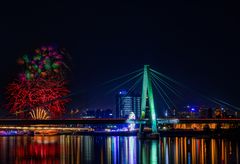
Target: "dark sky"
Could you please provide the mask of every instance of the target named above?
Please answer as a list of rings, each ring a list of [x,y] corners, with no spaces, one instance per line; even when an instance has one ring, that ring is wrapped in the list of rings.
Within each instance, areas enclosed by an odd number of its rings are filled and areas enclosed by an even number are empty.
[[[94,85],[126,73],[143,67],[143,64],[149,64],[155,69],[172,77],[177,80],[210,96],[216,96],[239,106],[240,106],[239,97],[240,88],[239,67],[239,19],[237,11],[237,5],[231,4],[227,4],[222,1],[206,1],[202,0],[192,1],[158,1],[158,3],[137,0],[133,1],[87,2],[80,2],[62,1],[58,0],[54,1],[34,1],[30,2],[22,1],[17,2],[11,1],[1,4],[0,9],[0,30],[1,60],[0,69],[1,77],[0,86],[1,96],[3,97],[4,89],[9,81],[13,80],[18,70],[16,59],[26,53],[44,44],[55,43],[61,47],[65,47],[70,53],[72,57],[72,70],[69,81],[72,90],[84,90],[89,88],[92,84]],[[99,106],[109,106],[109,104],[97,102]],[[81,100],[76,104],[81,104]]]

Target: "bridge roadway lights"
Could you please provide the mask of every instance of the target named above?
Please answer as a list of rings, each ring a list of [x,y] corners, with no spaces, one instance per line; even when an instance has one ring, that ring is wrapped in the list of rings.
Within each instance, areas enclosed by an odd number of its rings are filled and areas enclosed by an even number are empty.
[[[179,119],[157,119],[157,124],[175,124],[179,123]],[[125,121],[127,122],[126,123],[132,124],[130,123],[141,124],[145,124],[151,120],[148,119],[134,120],[129,119]]]
[[[86,130],[86,128],[72,127],[71,128],[67,127],[59,127],[43,126],[0,126],[0,131],[1,129],[6,130],[32,130],[30,131],[39,130],[62,130],[62,131],[66,130],[77,131]]]

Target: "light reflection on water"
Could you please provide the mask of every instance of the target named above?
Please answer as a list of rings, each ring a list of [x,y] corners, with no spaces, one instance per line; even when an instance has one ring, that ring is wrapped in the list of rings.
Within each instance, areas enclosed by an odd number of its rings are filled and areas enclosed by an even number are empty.
[[[36,136],[32,137],[26,136],[16,136],[0,137],[0,163],[80,163],[86,164],[91,163],[104,163],[124,164],[149,163],[153,164],[162,163],[200,163],[198,164],[207,163],[239,163],[239,148],[240,146],[238,140],[222,139],[208,139],[180,137],[163,137],[158,140],[139,140],[135,137],[115,137],[117,136],[107,137],[80,136],[70,135],[63,135],[59,136]]]

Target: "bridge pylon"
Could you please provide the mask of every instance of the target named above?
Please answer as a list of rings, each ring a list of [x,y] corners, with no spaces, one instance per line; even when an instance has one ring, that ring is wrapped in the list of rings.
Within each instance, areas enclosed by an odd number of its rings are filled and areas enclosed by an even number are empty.
[[[144,65],[143,81],[142,88],[141,105],[141,119],[145,119],[146,118],[146,114],[147,100],[148,102],[150,111],[149,118],[151,126],[152,132],[152,133],[156,133],[158,132],[157,127],[156,113],[155,111],[154,98],[153,94],[152,83],[150,71],[150,66],[148,65]],[[141,124],[139,130],[140,133],[143,133],[144,126],[145,125]]]

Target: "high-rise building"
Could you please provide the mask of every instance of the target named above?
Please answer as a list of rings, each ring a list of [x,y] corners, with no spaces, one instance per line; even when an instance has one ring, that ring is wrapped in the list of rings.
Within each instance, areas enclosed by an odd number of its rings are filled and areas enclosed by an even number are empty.
[[[125,90],[122,90],[118,92],[116,98],[116,118],[127,118],[130,113],[133,111],[136,117],[136,118],[140,118],[141,110],[141,97],[140,95],[132,94],[127,94],[129,93]]]

